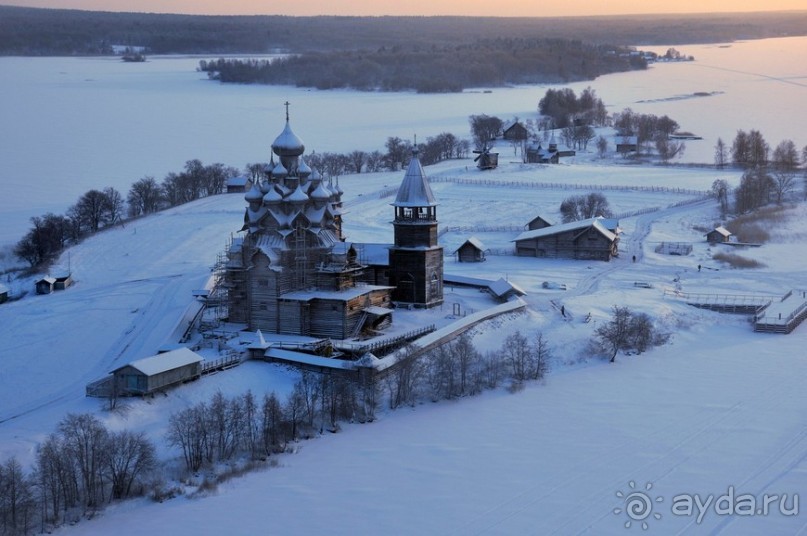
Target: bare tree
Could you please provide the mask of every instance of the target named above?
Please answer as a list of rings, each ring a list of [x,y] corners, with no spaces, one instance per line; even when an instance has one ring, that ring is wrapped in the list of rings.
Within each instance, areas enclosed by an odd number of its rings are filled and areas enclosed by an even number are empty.
[[[612,215],[609,204],[606,197],[601,193],[597,192],[593,192],[586,195],[576,195],[565,199],[560,206],[560,210],[563,222],[566,223],[595,217],[599,216],[608,217]]]
[[[354,150],[347,156],[350,160],[352,168],[356,174],[361,173],[361,171],[364,166],[367,159],[367,154],[363,151],[358,150]]]
[[[118,222],[122,219],[125,204],[122,196],[119,191],[112,187],[107,187],[102,191],[105,197],[103,206],[105,223],[106,222],[109,226]]]
[[[131,496],[135,490],[135,486],[140,483],[142,488],[143,479],[149,475],[156,466],[156,457],[154,447],[143,432],[137,433],[122,431],[110,434],[106,456],[106,461],[108,468],[111,485],[111,494],[113,499],[121,499]]]
[[[261,436],[264,453],[268,455],[277,452],[282,452],[285,448],[285,438],[283,432],[283,408],[274,392],[264,396],[261,412]]]
[[[608,140],[602,135],[598,137],[596,142],[596,146],[598,153],[598,157],[603,158],[607,152],[608,146]]]
[[[553,356],[548,341],[542,332],[538,332],[533,340],[532,351],[533,357],[530,375],[531,379],[541,379],[549,372],[550,366],[549,362]]]
[[[721,214],[725,214],[728,210],[728,199],[729,187],[728,182],[724,179],[717,179],[712,183],[711,192],[717,200],[721,210]]]
[[[502,348],[502,354],[507,364],[512,378],[517,382],[522,382],[530,377],[530,371],[532,367],[532,350],[526,337],[518,330],[505,338]]]
[[[16,458],[12,457],[0,466],[0,528],[3,534],[13,535],[18,534],[23,535],[28,533],[32,525],[36,509],[36,502],[33,483],[23,472],[22,467]]]
[[[672,159],[682,155],[685,149],[685,143],[682,141],[674,141],[665,136],[658,136],[655,141],[655,147],[663,163],[666,164]]]
[[[163,193],[162,189],[155,179],[147,176],[140,179],[131,185],[127,198],[130,216],[136,216],[154,213],[159,209],[163,199]]]
[[[469,118],[473,140],[477,148],[483,148],[486,143],[500,135],[503,125],[503,121],[498,117],[482,114],[480,115],[471,115]]]
[[[101,422],[91,414],[69,414],[59,423],[59,430],[64,439],[64,447],[76,463],[80,474],[82,495],[85,506],[91,508],[97,507],[104,501],[104,481],[106,477],[106,467],[104,463],[104,459],[108,445],[108,432]]]
[[[716,141],[714,156],[715,166],[718,169],[723,169],[728,161],[728,150],[721,137]]]
[[[611,320],[595,329],[595,334],[603,349],[610,353],[610,362],[613,363],[619,350],[625,347],[629,341],[630,333],[631,310],[627,307],[613,306],[613,312]]]

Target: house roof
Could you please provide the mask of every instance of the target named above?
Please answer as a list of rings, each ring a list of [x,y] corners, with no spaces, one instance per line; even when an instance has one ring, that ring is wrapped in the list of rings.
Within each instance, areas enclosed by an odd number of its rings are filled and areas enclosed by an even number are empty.
[[[554,225],[553,221],[550,219],[541,215],[537,215],[528,223],[532,223],[538,220],[542,221],[550,226]]]
[[[480,240],[473,236],[465,241],[461,246],[454,251],[456,254],[461,248],[467,244],[470,244],[477,249],[481,251],[488,249]]]
[[[725,237],[728,237],[732,235],[732,233],[722,226],[719,226],[709,233],[716,232]]]
[[[566,223],[523,232],[512,241],[517,242],[522,240],[550,236],[560,233],[571,231],[583,230],[592,227],[594,228],[609,240],[613,241],[617,239],[617,235],[611,231],[602,223],[605,219],[601,217],[593,218]]]
[[[7,294],[9,291],[9,289],[5,286],[2,284],[0,284],[0,294]]]
[[[518,295],[526,295],[526,292],[522,288],[515,284],[502,278],[489,284],[488,287],[491,293],[500,298],[512,292]]]
[[[242,175],[244,176],[236,176],[228,178],[227,182],[227,186],[245,186],[249,180],[248,176]]]
[[[37,284],[43,282],[51,284],[51,285],[55,283],[56,281],[57,280],[53,277],[47,276],[36,281]]]
[[[397,193],[395,201],[392,205],[398,207],[417,207],[436,206],[437,204],[421,164],[419,160],[417,151],[415,151],[407,169],[406,173]]]
[[[616,143],[621,145],[622,144],[634,145],[638,144],[638,137],[636,136],[617,136],[617,140]]]
[[[185,347],[131,362],[127,366],[134,368],[146,375],[151,376],[179,368],[191,364],[203,361],[202,357],[186,347]],[[119,367],[113,371],[113,373],[123,368]]]

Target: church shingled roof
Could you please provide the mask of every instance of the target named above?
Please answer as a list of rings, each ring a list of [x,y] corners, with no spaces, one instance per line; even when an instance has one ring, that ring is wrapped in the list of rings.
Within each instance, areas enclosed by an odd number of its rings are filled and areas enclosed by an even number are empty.
[[[398,207],[416,207],[435,206],[438,204],[432,192],[424,171],[416,151],[409,163],[409,165],[396,197],[395,201],[392,205]]]

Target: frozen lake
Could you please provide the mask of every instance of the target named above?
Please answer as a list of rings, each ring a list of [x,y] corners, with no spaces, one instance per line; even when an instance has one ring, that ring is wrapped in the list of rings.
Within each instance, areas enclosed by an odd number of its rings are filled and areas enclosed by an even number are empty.
[[[61,213],[88,189],[114,186],[125,194],[131,183],[148,174],[160,180],[170,171],[179,171],[188,159],[198,158],[206,163],[219,162],[238,167],[269,158],[269,146],[282,127],[284,101],[289,99],[296,131],[305,140],[308,151],[381,150],[388,136],[425,138],[445,131],[468,137],[468,115],[485,113],[506,119],[535,117],[538,102],[548,86],[529,86],[439,95],[310,90],[291,87],[221,85],[195,71],[201,57],[151,57],[147,63],[124,63],[116,58],[0,58],[0,163],[0,181],[4,192],[0,199],[0,245],[15,241],[28,229],[30,217],[49,211]],[[717,136],[730,143],[737,129],[759,129],[772,146],[789,137],[801,148],[807,141],[802,129],[807,120],[807,36],[720,45],[677,46],[684,54],[696,56],[697,62],[653,65],[648,71],[607,75],[595,81],[567,85],[578,92],[590,84],[613,112],[629,107],[639,112],[669,115],[680,123],[681,128],[705,137],[703,141],[689,142],[682,162],[711,162]],[[697,92],[718,93],[710,97],[682,98]]]

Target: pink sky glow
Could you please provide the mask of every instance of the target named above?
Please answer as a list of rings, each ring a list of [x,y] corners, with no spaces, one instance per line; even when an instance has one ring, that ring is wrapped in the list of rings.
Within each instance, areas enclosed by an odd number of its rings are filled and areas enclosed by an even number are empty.
[[[590,0],[568,0],[564,2],[544,3],[531,0],[500,0],[494,3],[487,0],[364,0],[332,0],[328,2],[306,0],[60,0],[10,0],[4,3],[29,7],[117,11],[226,15],[274,14],[303,16],[312,15],[355,15],[359,16],[410,15],[430,16],[437,15],[536,17],[664,13],[689,13],[806,10],[805,0],[768,0],[762,3],[757,0],[679,0],[675,2],[655,0],[613,0],[594,2]]]

